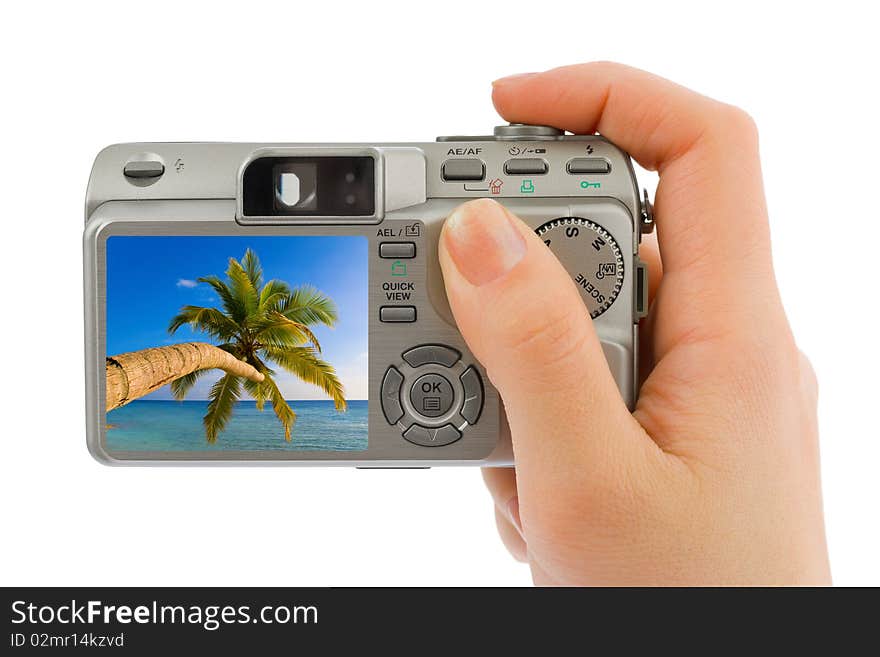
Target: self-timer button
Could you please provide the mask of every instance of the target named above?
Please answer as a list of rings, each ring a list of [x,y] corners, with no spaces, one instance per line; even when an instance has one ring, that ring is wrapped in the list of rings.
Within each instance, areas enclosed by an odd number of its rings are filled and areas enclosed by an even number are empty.
[[[504,165],[504,172],[509,175],[543,175],[547,173],[549,168],[547,162],[540,158],[520,158],[507,160]]]

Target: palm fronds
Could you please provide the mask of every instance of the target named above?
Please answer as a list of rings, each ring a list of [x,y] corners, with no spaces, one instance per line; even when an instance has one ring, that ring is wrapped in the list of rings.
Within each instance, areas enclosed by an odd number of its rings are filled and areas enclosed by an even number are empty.
[[[207,439],[210,444],[216,442],[217,436],[225,427],[232,415],[235,404],[241,395],[241,378],[230,374],[225,374],[212,386],[207,412],[203,419]]]
[[[231,318],[218,309],[198,306],[184,306],[178,314],[169,323],[168,332],[173,334],[182,326],[188,324],[192,329],[206,333],[212,337],[222,340],[228,340],[235,337],[240,329],[239,325]]]
[[[246,273],[254,288],[259,290],[262,286],[262,268],[256,253],[251,249],[247,249],[240,264]]]
[[[265,349],[266,356],[287,371],[295,375],[304,382],[317,386],[333,399],[337,410],[341,411],[346,409],[347,405],[345,398],[344,387],[339,379],[333,366],[320,358],[312,347],[304,346],[279,349],[270,346]]]
[[[259,293],[241,263],[230,257],[228,268],[226,274],[229,281],[228,285],[233,295],[240,304],[244,311],[244,316],[240,322],[247,326],[247,322],[257,314],[259,302]]]
[[[285,440],[289,442],[291,439],[291,432],[296,420],[296,414],[287,403],[274,380],[267,377],[264,382],[273,410],[284,428],[285,434]]]
[[[285,299],[290,296],[291,292],[290,287],[284,282],[273,279],[266,283],[263,287],[260,293],[259,306],[260,311],[265,312],[276,310],[278,305],[284,302]]]
[[[334,326],[338,318],[335,302],[315,288],[309,285],[305,285],[294,289],[277,309],[286,318],[296,322],[308,325],[323,324],[330,327]]]
[[[262,344],[283,348],[292,347],[309,343],[320,352],[320,345],[315,335],[306,324],[290,320],[279,312],[273,311],[253,325],[254,337]]]
[[[232,290],[218,276],[210,275],[212,276],[199,277],[197,282],[209,284],[217,294],[220,299],[226,314],[232,321],[239,322],[243,320],[245,316],[245,309],[241,301],[234,295]]]
[[[188,374],[171,382],[170,387],[171,392],[174,398],[179,401],[183,400],[196,381],[210,370],[196,370]]]

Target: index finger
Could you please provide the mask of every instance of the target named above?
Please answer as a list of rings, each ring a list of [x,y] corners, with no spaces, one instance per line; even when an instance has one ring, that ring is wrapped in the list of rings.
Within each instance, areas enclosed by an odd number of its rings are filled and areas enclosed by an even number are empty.
[[[659,170],[696,146],[707,132],[725,133],[730,130],[732,116],[724,117],[725,112],[734,113],[736,109],[662,78],[638,69],[610,62],[594,62],[561,67],[544,72],[509,76],[493,82],[493,102],[500,113],[507,121],[550,125],[579,134],[601,133],[628,152],[646,169]],[[740,119],[747,120],[743,113]]]
[[[656,347],[658,356],[682,334],[693,338],[698,333],[738,324],[767,305],[775,291],[755,125],[744,112],[648,73],[622,65],[602,62],[568,66],[541,73],[502,78],[493,84],[493,103],[507,121],[551,125],[581,134],[598,132],[631,154],[643,167],[661,172],[654,208],[664,271],[662,295],[677,301],[667,332]],[[707,304],[718,312],[706,313]],[[742,294],[746,283],[751,293]]]

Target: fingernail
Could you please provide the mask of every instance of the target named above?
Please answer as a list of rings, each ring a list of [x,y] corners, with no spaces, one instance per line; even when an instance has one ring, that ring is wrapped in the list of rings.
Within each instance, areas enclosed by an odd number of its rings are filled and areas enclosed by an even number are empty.
[[[523,534],[519,510],[518,496],[514,496],[508,503],[508,516],[521,535]]]
[[[458,271],[473,285],[482,286],[495,280],[507,273],[523,258],[526,250],[526,243],[504,208],[494,201],[485,199],[466,203],[455,210],[447,219],[444,230],[445,245]]]
[[[526,73],[522,73],[506,76],[495,80],[492,83],[493,86],[504,84],[508,82],[519,81],[523,79],[537,75],[537,72],[530,72]]]

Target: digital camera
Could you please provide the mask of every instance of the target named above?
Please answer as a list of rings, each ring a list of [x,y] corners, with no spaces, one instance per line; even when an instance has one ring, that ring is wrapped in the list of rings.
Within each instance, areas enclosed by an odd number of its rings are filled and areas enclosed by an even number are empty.
[[[511,465],[512,451],[501,399],[459,334],[445,294],[436,248],[443,221],[458,204],[476,198],[494,198],[533,227],[566,268],[583,297],[624,402],[632,408],[637,394],[638,323],[647,307],[646,271],[638,257],[640,238],[653,224],[647,193],[641,197],[629,156],[599,135],[575,136],[551,127],[513,124],[496,128],[493,135],[442,137],[426,143],[344,144],[133,143],[108,146],[97,157],[88,183],[84,241],[87,431],[89,449],[100,461],[115,464],[291,464],[420,467],[439,465]]]

